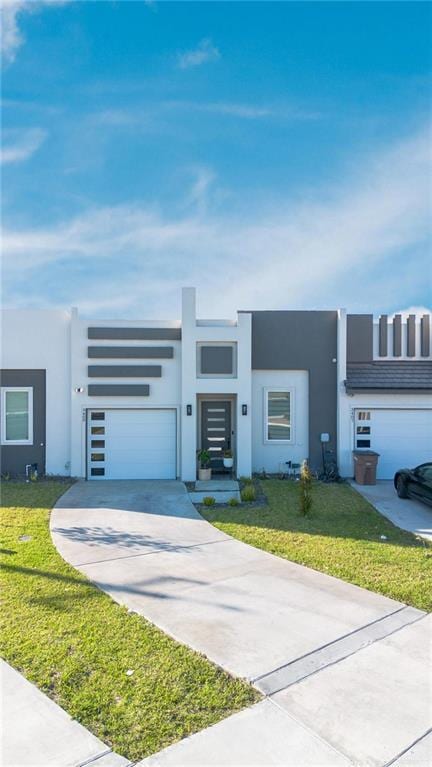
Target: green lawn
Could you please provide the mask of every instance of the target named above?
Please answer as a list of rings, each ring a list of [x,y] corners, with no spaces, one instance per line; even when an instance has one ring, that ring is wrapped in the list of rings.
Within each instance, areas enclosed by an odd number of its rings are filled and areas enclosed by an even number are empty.
[[[3,564],[1,582],[3,600],[1,623],[1,650],[4,658],[90,730],[118,752],[132,760],[137,760],[213,723],[254,702],[259,696],[247,683],[234,679],[200,655],[179,644],[142,618],[117,605],[62,559],[52,544],[48,527],[50,510],[67,486],[59,482],[48,481],[35,484],[8,482],[3,483],[1,522]],[[20,541],[20,536],[31,536],[29,541]],[[130,677],[126,673],[130,668],[134,673]]]
[[[202,514],[215,526],[226,533],[247,543],[293,561],[310,567],[425,610],[432,610],[432,546],[395,526],[380,514],[361,496],[347,484],[331,484],[313,483],[313,509],[308,517],[300,516],[298,503],[299,487],[296,483],[271,479],[260,483],[268,499],[268,506],[203,509]],[[379,536],[386,536],[386,540],[381,540]]]

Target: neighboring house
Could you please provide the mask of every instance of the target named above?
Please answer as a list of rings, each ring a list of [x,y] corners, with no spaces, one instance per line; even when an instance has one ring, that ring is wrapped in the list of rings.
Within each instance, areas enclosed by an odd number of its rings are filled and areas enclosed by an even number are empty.
[[[156,478],[196,479],[196,450],[203,446],[211,451],[214,471],[221,467],[223,449],[233,449],[237,475],[250,475],[253,470],[274,473],[285,470],[287,461],[298,463],[307,458],[313,468],[320,469],[322,460],[321,435],[330,435],[325,447],[333,452],[343,476],[352,476],[352,449],[373,449],[381,454],[378,477],[389,478],[400,465],[414,465],[432,458],[432,367],[429,314],[403,322],[399,315],[389,324],[384,316],[376,323],[371,315],[348,315],[343,311],[241,311],[235,321],[196,319],[194,288],[183,289],[182,321],[87,321],[76,312],[4,310],[3,333],[1,413],[2,473],[23,475],[27,464],[37,463],[40,473],[85,477],[89,479]]]

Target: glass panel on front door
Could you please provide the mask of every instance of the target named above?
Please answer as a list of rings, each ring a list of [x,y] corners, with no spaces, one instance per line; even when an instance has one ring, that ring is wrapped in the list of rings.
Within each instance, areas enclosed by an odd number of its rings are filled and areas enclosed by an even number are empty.
[[[217,471],[223,469],[223,455],[225,450],[232,449],[231,416],[231,402],[227,401],[203,401],[201,407],[201,441],[202,449],[208,450],[211,456],[211,469]]]

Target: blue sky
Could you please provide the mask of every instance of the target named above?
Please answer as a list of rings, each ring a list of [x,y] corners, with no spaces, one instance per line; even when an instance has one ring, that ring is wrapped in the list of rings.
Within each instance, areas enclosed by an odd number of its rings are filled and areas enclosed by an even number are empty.
[[[3,8],[3,151],[2,156],[4,244],[3,303],[8,305],[47,308],[77,306],[89,317],[178,317],[180,286],[197,285],[200,315],[231,316],[236,309],[346,307],[352,311],[388,312],[431,304],[430,88],[431,84],[431,7],[429,3],[223,2],[78,2],[7,0]]]

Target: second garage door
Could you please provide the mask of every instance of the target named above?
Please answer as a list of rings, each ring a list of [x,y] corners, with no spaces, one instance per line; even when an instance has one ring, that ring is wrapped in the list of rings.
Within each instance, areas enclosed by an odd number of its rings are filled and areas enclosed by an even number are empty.
[[[395,473],[399,468],[406,467],[412,468],[421,463],[432,460],[432,410],[422,409],[365,409],[356,410],[355,439],[357,448],[372,449],[380,454],[377,475],[377,479],[392,479]]]
[[[90,411],[88,415],[88,479],[176,479],[176,410],[101,409]]]

